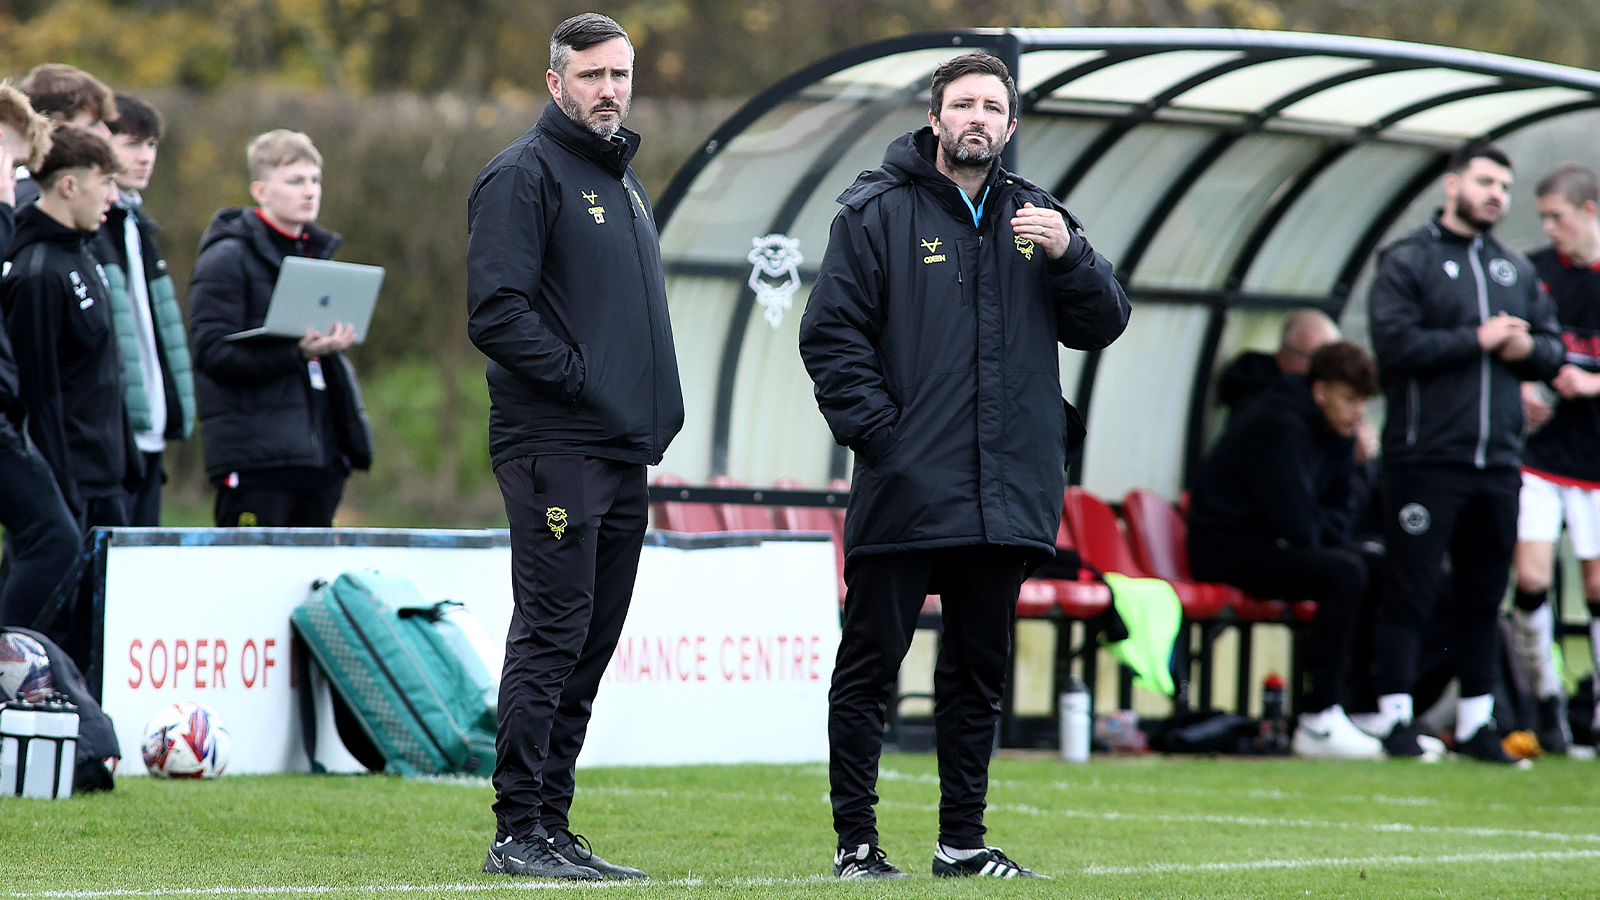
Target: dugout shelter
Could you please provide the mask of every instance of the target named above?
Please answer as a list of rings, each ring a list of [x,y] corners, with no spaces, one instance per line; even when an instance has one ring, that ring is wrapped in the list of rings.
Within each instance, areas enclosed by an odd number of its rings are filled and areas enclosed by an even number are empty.
[[[1106,498],[1144,487],[1175,501],[1219,424],[1212,400],[1214,374],[1242,349],[1275,346],[1283,315],[1297,307],[1322,307],[1357,336],[1374,252],[1441,175],[1449,151],[1470,139],[1498,140],[1552,119],[1600,109],[1600,73],[1508,57],[1412,43],[1319,34],[1213,29],[979,29],[912,35],[850,49],[799,71],[751,100],[698,149],[659,199],[658,214],[688,420],[661,467],[698,485],[720,476],[757,486],[788,477],[815,487],[850,475],[849,453],[831,439],[796,349],[799,322],[841,193],[861,171],[876,167],[892,138],[926,124],[931,72],[940,62],[968,49],[984,49],[1007,61],[1019,83],[1021,120],[1004,164],[1055,194],[1084,221],[1092,244],[1113,262],[1135,308],[1126,335],[1102,353],[1061,350],[1061,386],[1090,424],[1085,452],[1069,478]]]

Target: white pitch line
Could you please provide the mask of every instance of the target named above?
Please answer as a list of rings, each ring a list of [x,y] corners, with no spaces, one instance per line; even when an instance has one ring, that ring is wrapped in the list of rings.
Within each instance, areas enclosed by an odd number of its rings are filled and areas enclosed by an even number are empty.
[[[1600,858],[1600,850],[1557,851],[1509,853],[1497,852],[1456,854],[1436,856],[1395,856],[1358,858],[1338,857],[1315,859],[1271,859],[1247,861],[1184,864],[1180,863],[1161,863],[1128,867],[1088,866],[1079,872],[1090,875],[1136,875],[1294,869],[1320,867],[1380,866],[1486,862],[1499,863],[1538,860],[1555,861]]]

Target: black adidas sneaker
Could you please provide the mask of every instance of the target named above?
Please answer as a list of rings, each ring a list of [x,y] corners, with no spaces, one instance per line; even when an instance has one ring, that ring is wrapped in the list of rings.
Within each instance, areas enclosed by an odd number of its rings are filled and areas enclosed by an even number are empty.
[[[884,851],[876,845],[862,843],[853,849],[843,847],[837,848],[834,858],[833,875],[838,878],[853,879],[902,878],[908,875],[888,862]]]
[[[957,860],[946,854],[942,848],[937,846],[932,865],[932,875],[940,877],[965,877],[974,876],[1012,878],[1037,878],[1050,880],[1050,876],[1042,875],[1012,861],[997,847],[989,847],[965,859]]]
[[[601,874],[593,868],[573,864],[558,854],[549,840],[536,838],[527,841],[498,836],[491,843],[483,868],[485,873],[584,881],[601,880]]]

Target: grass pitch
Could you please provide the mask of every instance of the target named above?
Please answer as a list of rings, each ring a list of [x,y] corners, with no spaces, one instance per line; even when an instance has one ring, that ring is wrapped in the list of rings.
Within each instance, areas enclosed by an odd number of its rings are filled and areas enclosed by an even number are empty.
[[[582,770],[574,823],[602,856],[642,867],[654,875],[652,883],[577,887],[486,876],[478,872],[493,827],[487,783],[334,776],[227,777],[214,782],[164,782],[124,774],[113,793],[59,802],[0,799],[0,898],[231,896],[519,898],[531,891],[597,891],[634,898],[852,897],[889,898],[1035,896],[1101,898],[1589,898],[1600,896],[1600,762],[1552,759],[1522,773],[1459,760],[1436,765],[1172,758],[1106,759],[1075,767],[1044,756],[1003,756],[993,763],[989,838],[1021,863],[1057,877],[1051,882],[933,880],[927,873],[936,829],[937,784],[932,756],[894,755],[884,758],[879,824],[890,859],[918,877],[894,883],[840,883],[826,877],[833,842],[822,766],[725,766]]]

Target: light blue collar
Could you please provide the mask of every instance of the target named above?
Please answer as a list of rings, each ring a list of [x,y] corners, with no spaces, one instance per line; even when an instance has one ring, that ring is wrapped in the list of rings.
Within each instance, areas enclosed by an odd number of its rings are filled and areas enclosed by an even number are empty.
[[[966,193],[965,190],[958,187],[958,192],[968,207],[972,215],[975,228],[980,226],[981,219],[984,206],[990,186],[986,185],[982,194],[978,202],[975,206],[970,198]]]

